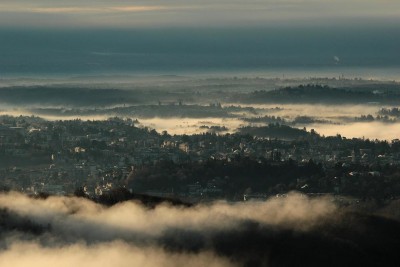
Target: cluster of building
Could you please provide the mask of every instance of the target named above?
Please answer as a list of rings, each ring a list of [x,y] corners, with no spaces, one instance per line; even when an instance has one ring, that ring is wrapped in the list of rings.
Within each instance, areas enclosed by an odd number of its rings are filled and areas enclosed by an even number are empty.
[[[80,120],[58,121],[46,121],[36,117],[5,117],[0,118],[0,185],[5,189],[16,190],[31,194],[42,192],[54,194],[72,194],[78,188],[83,188],[88,195],[101,195],[117,187],[125,186],[127,178],[134,174],[134,170],[144,164],[152,164],[162,161],[169,161],[177,164],[190,161],[202,162],[211,159],[229,161],[236,157],[262,158],[278,164],[287,161],[307,162],[311,159],[328,167],[337,164],[381,164],[400,165],[400,140],[394,140],[390,143],[356,139],[346,139],[339,136],[324,138],[314,135],[298,140],[286,141],[235,134],[218,135],[209,133],[194,135],[176,135],[172,136],[165,132],[160,134],[153,130],[135,127],[135,121],[128,119],[112,118],[102,121],[84,121]],[[218,193],[220,189],[213,184],[203,188],[198,184],[192,184],[188,186],[188,191],[200,194],[204,191]]]

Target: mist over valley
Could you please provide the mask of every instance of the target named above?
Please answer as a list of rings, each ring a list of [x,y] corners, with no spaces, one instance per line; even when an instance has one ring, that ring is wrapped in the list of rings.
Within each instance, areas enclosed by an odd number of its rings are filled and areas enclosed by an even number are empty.
[[[0,0],[0,266],[99,267],[157,266],[229,267],[366,266],[400,266],[400,2],[396,0],[262,0],[233,1],[221,0],[134,0],[75,0],[61,1],[39,0]]]

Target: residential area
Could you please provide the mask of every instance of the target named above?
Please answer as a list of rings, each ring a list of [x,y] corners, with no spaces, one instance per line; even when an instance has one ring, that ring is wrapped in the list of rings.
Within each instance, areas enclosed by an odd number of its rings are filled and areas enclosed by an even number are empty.
[[[224,134],[208,133],[192,135],[171,135],[166,132],[159,133],[154,130],[137,126],[137,120],[117,118],[112,118],[102,121],[79,120],[49,121],[33,116],[1,116],[0,121],[0,185],[3,190],[14,190],[34,195],[41,193],[60,195],[71,195],[80,188],[89,196],[94,198],[106,194],[115,188],[126,188],[128,191],[157,196],[178,198],[192,201],[205,201],[219,199],[238,201],[270,197],[272,195],[282,195],[294,190],[310,194],[332,194],[353,196],[362,199],[393,199],[400,195],[400,140],[385,141],[362,139],[348,139],[340,136],[322,137],[313,130],[301,129],[305,132],[293,140],[262,137],[249,134]],[[278,124],[270,124],[269,128],[287,128]]]

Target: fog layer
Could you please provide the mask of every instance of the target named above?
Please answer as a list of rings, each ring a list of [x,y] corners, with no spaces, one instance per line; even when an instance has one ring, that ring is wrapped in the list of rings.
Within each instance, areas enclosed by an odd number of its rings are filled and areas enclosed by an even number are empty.
[[[225,203],[202,204],[190,208],[163,204],[151,209],[134,202],[125,202],[108,208],[85,199],[66,197],[50,197],[46,199],[33,199],[17,193],[0,194],[1,231],[0,266],[70,266],[74,265],[97,266],[187,266],[188,262],[193,266],[292,266],[299,263],[308,266],[317,266],[323,262],[330,266],[347,263],[358,263],[372,266],[379,262],[384,262],[386,266],[398,262],[399,258],[394,251],[399,243],[397,236],[400,231],[400,224],[395,218],[389,219],[383,216],[364,214],[338,208],[331,197],[309,198],[295,193],[281,198],[272,198],[265,202]],[[374,252],[368,254],[368,249]]]

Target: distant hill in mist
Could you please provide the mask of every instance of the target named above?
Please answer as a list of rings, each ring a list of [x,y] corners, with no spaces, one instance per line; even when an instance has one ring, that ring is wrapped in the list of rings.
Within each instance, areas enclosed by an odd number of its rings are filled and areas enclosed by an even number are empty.
[[[233,95],[231,101],[241,103],[280,103],[284,104],[307,103],[311,104],[315,103],[336,104],[365,104],[374,102],[382,104],[400,104],[400,85],[389,86],[385,85],[380,85],[361,87],[332,88],[328,86],[316,85],[300,85],[293,87],[287,87],[270,91],[262,90],[255,91],[251,93]]]
[[[61,107],[65,106],[76,107],[106,107],[122,105],[158,104],[162,105],[179,104],[199,104],[206,105],[219,103],[258,104],[312,104],[316,103],[327,104],[363,104],[374,103],[396,105],[400,105],[400,84],[394,83],[374,83],[347,85],[343,87],[332,87],[325,85],[310,84],[284,87],[273,90],[263,88],[270,86],[266,80],[266,87],[260,82],[253,86],[259,90],[239,90],[234,82],[230,85],[225,85],[217,90],[219,84],[211,81],[209,87],[200,84],[195,80],[178,85],[174,84],[166,85],[164,89],[156,85],[150,85],[143,87],[136,87],[133,82],[132,88],[116,89],[111,85],[107,88],[101,88],[69,85],[47,86],[21,86],[0,88],[0,103],[17,106],[22,105],[48,107]]]

